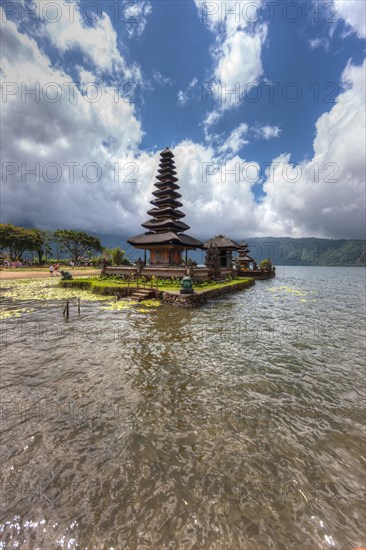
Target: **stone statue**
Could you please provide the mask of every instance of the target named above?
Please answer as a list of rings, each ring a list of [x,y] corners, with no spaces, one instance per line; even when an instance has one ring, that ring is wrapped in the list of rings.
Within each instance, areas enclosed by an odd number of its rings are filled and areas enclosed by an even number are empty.
[[[144,267],[144,263],[140,257],[139,257],[137,261],[135,263],[137,267],[137,275],[140,276],[143,268]]]
[[[60,280],[72,280],[73,278],[72,274],[69,272],[62,270],[60,272],[62,276],[62,279]]]
[[[181,287],[180,294],[193,294],[194,292],[193,287],[193,283],[191,277],[187,276],[186,276],[182,279],[181,283]]]
[[[187,271],[187,276],[190,277],[192,276],[194,272],[194,268],[197,266],[197,262],[192,261],[192,260],[190,257],[186,263]]]
[[[205,261],[206,266],[210,268],[213,277],[218,277],[220,274],[220,254],[217,245],[212,245],[212,243],[211,243],[207,251]]]

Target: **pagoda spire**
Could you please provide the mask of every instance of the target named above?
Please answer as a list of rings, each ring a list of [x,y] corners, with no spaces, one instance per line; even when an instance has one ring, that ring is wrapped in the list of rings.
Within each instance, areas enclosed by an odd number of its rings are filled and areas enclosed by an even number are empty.
[[[178,220],[186,216],[179,208],[183,204],[175,199],[180,198],[180,194],[176,192],[179,188],[176,168],[172,151],[168,147],[160,153],[160,162],[155,184],[156,191],[153,193],[157,198],[152,200],[151,203],[154,207],[146,213],[152,217],[141,226],[156,233],[166,232],[167,230],[181,233],[189,229],[188,225]]]
[[[153,198],[150,202],[153,207],[147,213],[151,218],[141,225],[148,231],[143,234],[130,238],[127,242],[137,248],[141,248],[150,252],[150,265],[181,265],[182,260],[181,256],[183,251],[192,250],[202,247],[202,242],[184,233],[190,227],[181,220],[186,216],[180,209],[182,206],[177,176],[173,152],[167,147],[160,154],[160,161],[153,193]]]

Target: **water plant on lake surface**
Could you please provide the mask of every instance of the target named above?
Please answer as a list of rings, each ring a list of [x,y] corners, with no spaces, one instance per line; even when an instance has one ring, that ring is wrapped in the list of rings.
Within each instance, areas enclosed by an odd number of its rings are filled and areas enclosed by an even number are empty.
[[[6,309],[0,310],[0,320],[6,319],[8,318],[19,317],[26,313],[30,313],[36,310],[33,308],[19,308],[13,309],[15,308],[11,309]]]
[[[307,296],[309,293],[313,294],[317,291],[305,291],[300,289],[296,289],[288,286],[274,286],[267,289],[267,290],[273,293],[279,292],[277,293],[285,292],[292,295],[300,298],[301,297]],[[301,302],[307,302],[310,300],[305,299],[300,299]],[[314,298],[311,302],[315,302]]]
[[[79,298],[83,301],[103,302],[106,306],[101,306],[101,309],[116,311],[131,310],[137,305],[142,306],[135,310],[144,313],[150,312],[155,308],[161,305],[159,301],[152,299],[141,302],[120,300],[116,302],[109,296],[93,293],[92,289],[75,287],[64,287],[59,285],[59,279],[24,279],[8,281],[0,281],[0,290],[2,299],[10,299],[16,301],[26,301],[49,302],[57,300],[71,300]],[[35,308],[17,308],[7,304],[0,313],[0,319],[4,319],[14,317],[19,317],[24,314],[35,311]],[[80,278],[79,282],[88,282]]]
[[[100,308],[104,310],[115,311],[129,310],[133,308],[133,306],[137,305],[138,302],[128,301],[120,301],[116,302],[111,302],[106,305]]]
[[[7,281],[0,281],[0,287],[1,295],[4,297],[22,301],[31,300],[63,300],[73,298],[81,298],[82,300],[91,301],[110,300],[110,297],[98,295],[94,294],[90,291],[78,288],[60,287],[58,278],[51,279],[23,279]]]

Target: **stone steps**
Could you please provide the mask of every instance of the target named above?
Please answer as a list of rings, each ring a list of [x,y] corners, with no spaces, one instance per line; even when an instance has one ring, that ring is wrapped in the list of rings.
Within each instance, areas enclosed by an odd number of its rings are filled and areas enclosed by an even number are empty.
[[[139,289],[131,295],[130,295],[128,299],[133,301],[137,301],[139,302],[150,298],[152,294],[152,291],[147,289]]]

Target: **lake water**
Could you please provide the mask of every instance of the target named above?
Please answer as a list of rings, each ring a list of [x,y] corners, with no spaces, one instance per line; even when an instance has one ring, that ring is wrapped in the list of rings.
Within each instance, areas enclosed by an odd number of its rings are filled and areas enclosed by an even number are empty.
[[[19,308],[19,317],[3,319],[2,330],[3,360],[1,370],[1,548],[141,549],[348,550],[366,545],[364,496],[365,492],[365,272],[362,268],[278,267],[276,279],[256,282],[255,287],[194,310],[137,306],[121,311],[109,309],[109,302],[82,301],[80,317],[74,305],[68,320],[62,316],[62,303],[55,300],[35,300],[36,292],[19,303],[8,295],[12,281],[2,281],[4,311]],[[55,285],[47,280],[33,285]]]

